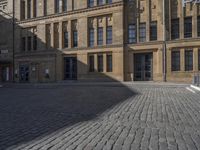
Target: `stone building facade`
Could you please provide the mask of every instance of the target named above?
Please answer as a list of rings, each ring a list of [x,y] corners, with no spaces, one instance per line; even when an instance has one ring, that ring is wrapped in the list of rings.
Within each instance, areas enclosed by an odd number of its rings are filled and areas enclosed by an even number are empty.
[[[12,37],[13,30],[12,17],[12,2],[10,1],[4,0],[0,0],[0,82],[4,81],[8,82],[13,80],[13,59],[12,50],[13,52]]]
[[[166,77],[167,81],[182,81],[191,82],[193,74],[200,70],[200,5],[187,4],[184,8],[181,0],[166,0],[165,11],[163,9],[163,1],[159,0],[62,0],[15,0],[15,16],[16,20],[15,33],[15,80],[21,82],[51,82],[65,80],[88,80],[103,81],[107,80],[126,81],[147,81],[151,80],[158,81],[162,81],[165,72],[163,68],[166,68]],[[164,48],[166,44],[166,53],[164,53]],[[166,66],[163,60],[166,58]],[[164,26],[166,30],[164,33]]]

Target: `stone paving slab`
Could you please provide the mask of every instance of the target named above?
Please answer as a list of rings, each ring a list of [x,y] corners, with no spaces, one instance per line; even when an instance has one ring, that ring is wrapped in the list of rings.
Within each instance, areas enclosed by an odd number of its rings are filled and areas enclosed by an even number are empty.
[[[0,127],[0,149],[21,150],[89,150],[181,150],[200,150],[200,92],[193,93],[187,90],[185,85],[155,84],[134,84],[127,86],[86,86],[60,87],[49,89],[30,89],[3,88],[0,91],[1,98],[0,103],[0,118],[1,122]]]

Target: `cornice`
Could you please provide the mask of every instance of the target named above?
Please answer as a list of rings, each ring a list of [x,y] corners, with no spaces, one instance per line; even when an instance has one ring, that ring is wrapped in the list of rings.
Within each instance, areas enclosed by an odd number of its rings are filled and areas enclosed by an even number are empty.
[[[88,12],[94,11],[98,10],[111,8],[114,7],[121,6],[125,3],[122,1],[118,2],[116,2],[111,4],[107,4],[99,6],[96,6],[89,8],[80,9],[66,12],[54,14],[51,15],[38,17],[24,20],[22,21],[16,21],[17,24],[22,24],[31,22],[38,21],[46,19],[50,19],[59,17],[66,16],[70,15],[83,13]]]

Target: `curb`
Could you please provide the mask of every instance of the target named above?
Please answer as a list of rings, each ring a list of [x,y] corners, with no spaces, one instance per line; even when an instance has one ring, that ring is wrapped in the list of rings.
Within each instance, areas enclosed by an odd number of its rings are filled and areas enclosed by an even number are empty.
[[[191,87],[199,91],[200,91],[200,87],[194,86],[195,85],[190,85],[190,87]]]

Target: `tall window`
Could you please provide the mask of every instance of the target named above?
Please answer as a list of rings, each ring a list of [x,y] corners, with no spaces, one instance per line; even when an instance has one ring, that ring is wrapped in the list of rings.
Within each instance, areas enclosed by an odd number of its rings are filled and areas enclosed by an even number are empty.
[[[198,16],[197,21],[197,27],[198,29],[197,30],[199,38],[200,36],[200,16]]]
[[[21,39],[21,49],[22,51],[26,51],[26,39],[27,38],[23,37]]]
[[[192,37],[192,17],[188,17],[184,19],[184,38],[188,38]]]
[[[94,5],[94,0],[88,0],[88,7],[93,7]]]
[[[62,9],[63,7],[63,12],[66,12],[67,10],[67,0],[63,0],[63,4]]]
[[[43,9],[44,13],[43,11],[45,17],[47,14],[47,0],[44,0],[44,8]]]
[[[111,4],[112,2],[112,0],[106,0],[107,5],[108,4]]]
[[[94,55],[90,55],[89,58],[89,72],[94,72]]]
[[[180,51],[172,51],[171,56],[171,64],[172,66],[171,65],[172,71],[180,71]]]
[[[99,5],[103,5],[103,0],[97,0],[97,4]]]
[[[92,47],[94,46],[94,30],[95,29],[91,28],[89,30],[89,46]]]
[[[64,48],[68,48],[69,44],[68,46],[68,40],[69,42],[68,37],[68,32],[66,30],[64,33]]]
[[[46,27],[46,37],[45,35],[46,39],[46,48],[50,48],[51,46],[51,31],[50,33],[51,29],[51,25],[49,24],[47,24]]]
[[[21,20],[24,20],[25,18],[25,1],[23,0],[21,2]]]
[[[136,43],[136,26],[133,24],[132,24],[128,26],[128,43],[132,44],[130,43]]]
[[[139,27],[139,41],[141,42],[145,42],[146,40],[146,23],[141,23]]]
[[[179,39],[179,19],[172,19],[171,24],[171,37],[172,41],[174,39]]]
[[[37,0],[33,0],[33,17],[36,17],[37,15]]]
[[[198,67],[200,71],[200,48],[198,51]]]
[[[98,72],[103,72],[103,55],[98,55]]]
[[[185,71],[192,71],[193,69],[193,50],[185,50]]]
[[[58,2],[61,0],[55,0],[55,13],[59,13],[59,7],[60,3]]]
[[[73,47],[78,47],[78,34],[77,30],[74,30],[73,33]]]
[[[31,18],[31,0],[27,0],[27,18]]]
[[[150,27],[150,40],[153,41],[157,40],[157,22],[155,21],[153,22],[151,22]]]
[[[112,26],[108,26],[106,30],[106,44],[112,44]]]
[[[103,45],[103,27],[98,27],[98,31],[97,40],[97,44],[99,45]]]
[[[112,55],[111,54],[107,54],[107,72],[112,72],[113,67],[112,64]]]
[[[32,37],[30,36],[28,36],[28,40],[27,43],[28,41],[27,46],[28,51],[31,51],[32,47]]]
[[[33,38],[33,50],[37,50],[37,35],[34,35]]]

